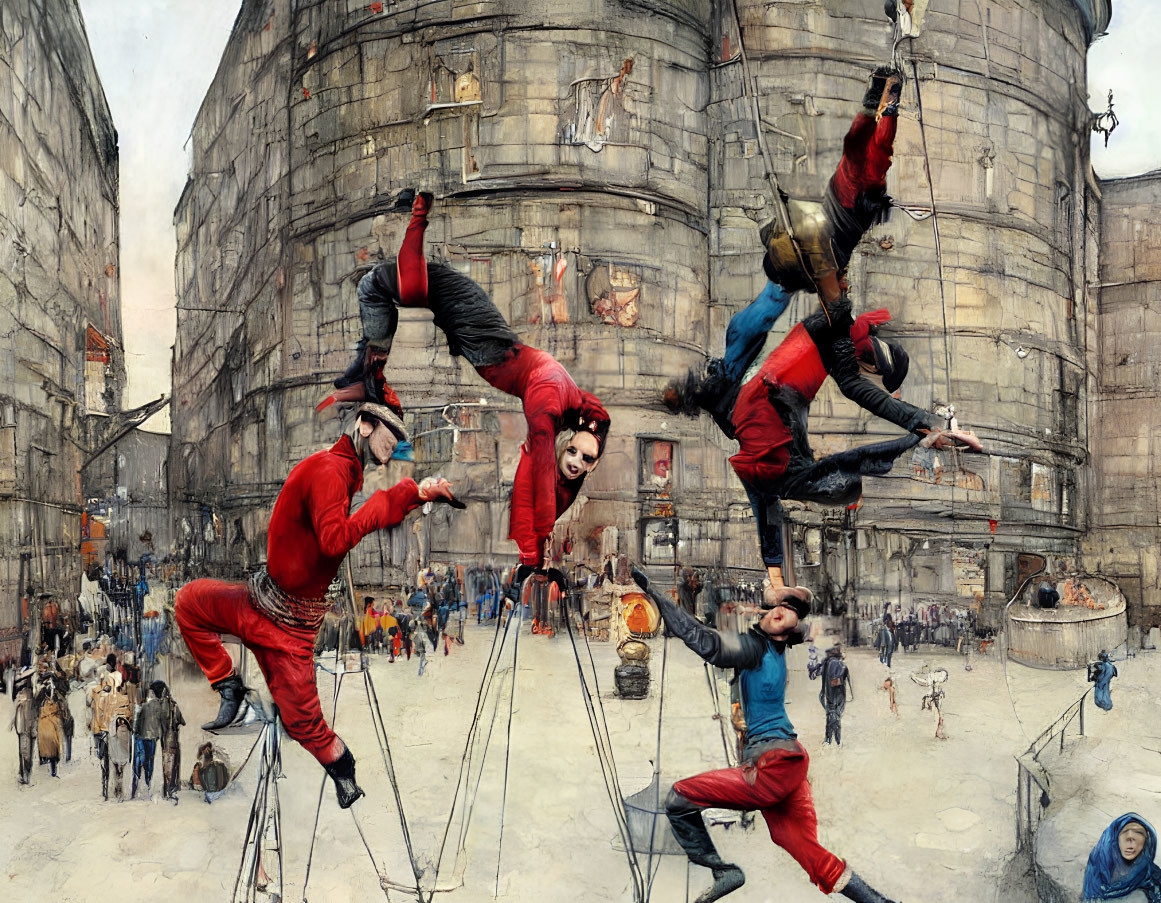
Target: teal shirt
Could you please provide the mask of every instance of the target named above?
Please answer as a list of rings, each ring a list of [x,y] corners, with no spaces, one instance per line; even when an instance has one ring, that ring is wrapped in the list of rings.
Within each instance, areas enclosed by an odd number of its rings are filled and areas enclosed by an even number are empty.
[[[767,642],[765,653],[758,667],[740,671],[739,686],[743,711],[746,721],[746,745],[775,740],[796,739],[797,735],[785,711],[785,694],[787,678],[785,651],[779,652],[773,642]]]

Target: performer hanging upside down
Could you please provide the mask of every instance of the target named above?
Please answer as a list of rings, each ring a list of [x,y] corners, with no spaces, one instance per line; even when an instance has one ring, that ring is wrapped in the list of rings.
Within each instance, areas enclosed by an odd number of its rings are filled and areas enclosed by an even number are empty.
[[[364,794],[355,781],[355,761],[350,751],[324,720],[316,686],[313,648],[318,630],[331,603],[324,595],[347,553],[368,533],[398,524],[406,514],[426,501],[442,500],[456,505],[450,485],[442,479],[404,480],[388,490],[378,490],[351,515],[351,498],[362,486],[364,469],[372,463],[384,464],[407,438],[398,401],[390,394],[391,406],[366,403],[360,407],[352,427],[330,449],[313,454],[292,469],[274,505],[268,531],[268,563],[245,584],[202,579],[186,584],[176,595],[175,616],[192,655],[221,697],[219,715],[202,729],[217,730],[233,724],[247,692],[220,640],[220,634],[235,634],[256,657],[288,734],[316,757],[335,782],[340,807],[347,808]]]
[[[714,882],[695,903],[710,903],[741,887],[746,879],[740,866],[721,860],[700,813],[705,808],[761,811],[773,840],[796,860],[823,894],[838,892],[858,903],[891,903],[817,841],[817,817],[807,776],[809,761],[784,708],[787,674],[786,649],[803,641],[810,632],[801,620],[809,613],[812,596],[807,588],[766,587],[762,619],[745,634],[723,632],[707,627],[650,586],[644,574],[634,568],[633,577],[656,603],[669,630],[710,665],[736,669],[745,728],[740,766],[707,772],[676,782],[666,800],[667,815],[674,834],[692,862],[712,870]]]
[[[335,392],[316,407],[320,411],[334,403],[348,401],[370,401],[377,404],[386,404],[385,392],[389,391],[383,371],[391,350],[398,325],[398,312],[394,305],[378,303],[374,280],[364,277],[359,280],[357,291],[363,333],[357,343],[355,358],[344,373],[334,380]],[[417,202],[414,189],[405,189],[396,198],[392,208],[393,212],[407,212],[421,203],[425,210],[430,204],[431,195],[425,195],[424,199]]]
[[[873,71],[863,102],[863,109],[857,114],[843,142],[843,155],[820,203],[783,198],[793,234],[786,229],[783,221],[775,220],[762,228],[760,235],[766,250],[762,265],[769,279],[790,292],[813,287],[827,306],[846,291],[845,275],[851,255],[868,228],[887,219],[892,201],[886,193],[886,176],[891,164],[903,80],[900,72],[890,67],[880,67]]]
[[[832,270],[822,282],[834,289],[822,307],[793,327],[785,339],[767,354],[762,365],[754,368],[770,339],[768,332],[787,307],[790,297],[788,287],[771,281],[753,303],[730,319],[724,356],[667,388],[664,401],[671,410],[693,416],[706,409],[727,436],[738,441],[741,449],[729,460],[751,500],[764,559],[772,585],[782,586],[782,498],[836,505],[853,503],[861,496],[861,476],[888,474],[896,458],[921,442],[940,449],[961,440],[978,451],[982,448],[972,435],[946,430],[943,419],[892,397],[907,375],[909,358],[899,343],[876,336],[876,329],[891,318],[885,308],[853,318],[850,299],[841,289],[842,270]],[[828,189],[828,211],[835,208],[833,219],[849,220],[826,244],[845,265],[858,239],[850,222],[870,224],[871,211],[882,194],[894,129],[882,125],[894,119],[898,83],[877,70],[866,102],[877,101],[876,82],[883,98],[893,97],[877,127],[870,111],[860,113],[847,138],[843,159]],[[870,412],[909,431],[912,435],[849,450],[815,461],[806,435],[809,406],[829,374],[845,396]],[[772,271],[766,254],[767,271],[795,286],[794,276]]]
[[[430,308],[436,325],[445,333],[451,354],[465,357],[491,386],[522,400],[528,428],[513,486],[509,537],[519,546],[521,567],[518,582],[543,564],[544,547],[556,521],[574,502],[587,474],[595,467],[604,450],[611,419],[596,396],[579,388],[562,365],[549,354],[521,343],[481,286],[444,263],[425,261],[422,242],[433,195],[419,193],[397,259],[379,263],[359,284],[360,311],[368,340],[379,323],[394,322],[388,313],[395,305]],[[358,381],[358,358],[343,378]]]

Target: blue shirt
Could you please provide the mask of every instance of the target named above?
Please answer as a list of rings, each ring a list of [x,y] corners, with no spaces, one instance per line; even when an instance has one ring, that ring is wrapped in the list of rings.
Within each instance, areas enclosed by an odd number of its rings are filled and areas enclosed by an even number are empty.
[[[785,693],[787,677],[787,667],[784,652],[779,652],[772,642],[768,642],[765,653],[758,667],[740,671],[739,684],[742,707],[746,722],[745,745],[773,740],[796,739],[797,735],[785,711]]]

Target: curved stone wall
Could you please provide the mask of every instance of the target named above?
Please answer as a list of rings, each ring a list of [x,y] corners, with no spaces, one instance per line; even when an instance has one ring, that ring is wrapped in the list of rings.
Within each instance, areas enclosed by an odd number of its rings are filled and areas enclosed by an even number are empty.
[[[663,383],[722,345],[727,319],[762,288],[758,226],[773,215],[764,144],[780,184],[793,195],[818,198],[833,169],[871,67],[889,53],[890,27],[878,10],[852,0],[767,4],[710,2],[505,2],[295,3],[249,0],[195,128],[194,176],[179,208],[178,280],[184,305],[221,310],[183,314],[175,360],[176,411],[191,407],[190,425],[175,428],[175,481],[189,506],[238,506],[247,545],[259,555],[266,514],[286,470],[337,432],[309,411],[358,338],[354,282],[360,270],[395,252],[405,221],[389,207],[398,189],[417,184],[438,194],[427,247],[487,285],[523,340],[551,351],[607,402],[616,420],[609,455],[562,529],[590,558],[614,547],[664,564],[645,536],[670,514],[679,518],[679,559],[693,564],[756,568],[757,548],[743,495],[725,460],[731,447],[708,422],[667,417],[656,403]],[[989,455],[903,460],[891,480],[869,480],[862,509],[796,512],[802,560],[822,598],[851,613],[899,602],[1002,603],[1023,550],[1072,557],[1085,519],[1089,201],[1083,53],[1108,9],[1053,0],[953,5],[936,0],[916,7],[917,36],[899,45],[909,76],[888,191],[904,203],[931,205],[930,170],[939,230],[897,214],[860,245],[849,274],[858,304],[888,307],[913,363],[903,397],[923,407],[950,402],[987,443]],[[468,554],[489,534],[489,553],[510,555],[503,509],[524,426],[515,400],[497,396],[447,350],[426,315],[407,313],[390,364],[391,379],[415,419],[427,464],[470,486],[477,510],[363,555],[367,567],[428,550],[437,558]],[[816,402],[811,426],[819,454],[894,433],[892,427],[870,421],[828,387]],[[758,99],[762,134],[758,135],[739,49],[744,49]],[[448,400],[488,403],[451,412],[458,434],[436,409]],[[800,319],[816,302],[799,295],[784,324]]]

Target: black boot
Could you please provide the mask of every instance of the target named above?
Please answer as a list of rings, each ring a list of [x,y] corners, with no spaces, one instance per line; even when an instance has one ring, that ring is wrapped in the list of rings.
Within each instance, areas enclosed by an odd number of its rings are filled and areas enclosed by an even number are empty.
[[[409,187],[401,190],[395,198],[391,208],[393,212],[405,212],[410,213],[414,203],[416,193],[414,188]]]
[[[745,881],[744,873],[737,865],[724,862],[718,854],[706,827],[699,808],[672,789],[666,801],[667,815],[675,837],[693,863],[711,869],[715,882],[696,899],[695,903],[711,903],[741,887]]]
[[[360,337],[356,347],[355,358],[343,374],[334,380],[333,384],[335,388],[342,389],[360,382],[364,379],[366,364],[366,353],[367,341],[365,337]]]
[[[863,879],[857,874],[852,872],[848,883],[839,893],[858,903],[895,903],[867,885]]]
[[[514,605],[520,604],[523,586],[526,581],[536,570],[533,566],[525,564],[520,564],[514,576],[505,593],[507,599]]]
[[[233,674],[228,677],[211,684],[212,688],[218,691],[221,696],[220,708],[216,718],[211,722],[202,725],[202,729],[208,731],[220,730],[232,724],[237,718],[247,690],[238,676]]]
[[[695,903],[712,903],[740,888],[745,882],[744,872],[738,866],[731,864],[725,864],[720,868],[712,869],[714,883],[695,899]]]
[[[891,66],[879,66],[872,73],[869,86],[864,97],[863,106],[872,115],[878,111],[888,79],[892,75],[897,71]]]
[[[355,761],[349,749],[345,749],[342,755],[335,761],[323,767],[335,783],[338,805],[343,809],[350,808],[353,803],[365,795],[363,790],[357,785],[355,778]]]

